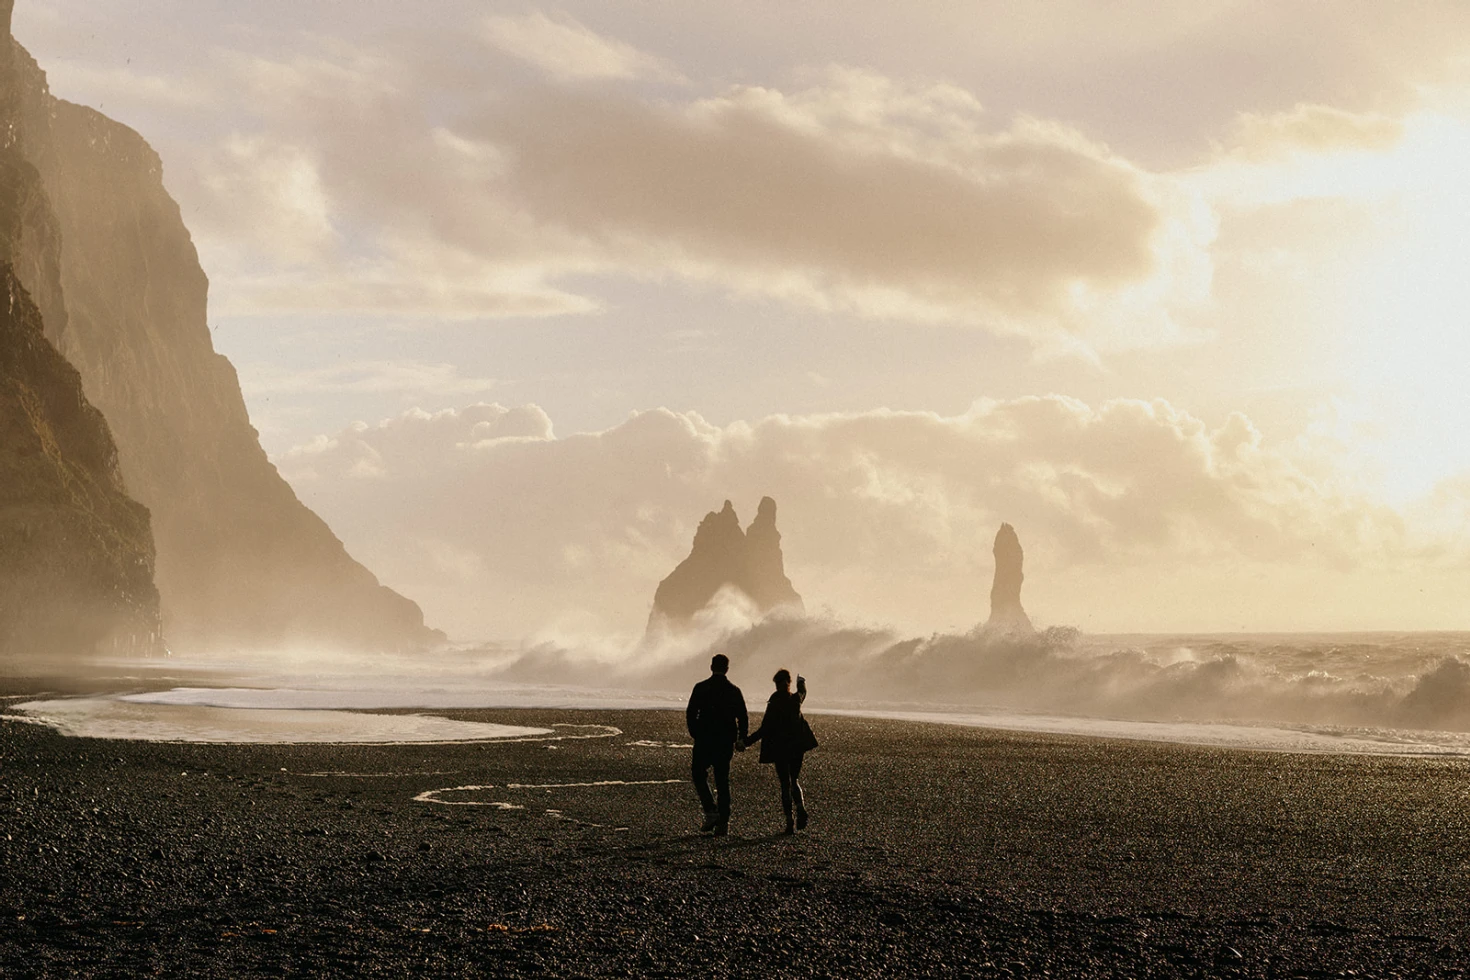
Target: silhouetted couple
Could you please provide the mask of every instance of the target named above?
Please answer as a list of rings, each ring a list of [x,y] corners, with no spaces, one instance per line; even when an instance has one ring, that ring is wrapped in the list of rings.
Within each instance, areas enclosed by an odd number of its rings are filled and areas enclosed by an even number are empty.
[[[695,685],[686,712],[687,729],[693,739],[692,778],[705,814],[701,831],[722,835],[727,834],[731,808],[729,772],[733,754],[760,740],[762,744],[759,762],[774,765],[780,782],[786,834],[806,827],[808,820],[799,779],[804,754],[818,744],[800,709],[806,695],[805,679],[798,677],[796,692],[791,691],[791,673],[783,668],[774,675],[775,691],[769,698],[761,725],[754,733],[747,735],[748,717],[742,691],[727,679],[729,659],[719,653],[711,659],[711,677]],[[707,779],[713,768],[715,793],[711,794]]]

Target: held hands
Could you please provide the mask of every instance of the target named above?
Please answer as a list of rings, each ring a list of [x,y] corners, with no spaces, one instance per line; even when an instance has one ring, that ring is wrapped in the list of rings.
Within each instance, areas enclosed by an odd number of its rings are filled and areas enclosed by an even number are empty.
[[[747,747],[746,739],[742,737],[738,737],[735,742],[735,747],[737,751],[744,752]]]

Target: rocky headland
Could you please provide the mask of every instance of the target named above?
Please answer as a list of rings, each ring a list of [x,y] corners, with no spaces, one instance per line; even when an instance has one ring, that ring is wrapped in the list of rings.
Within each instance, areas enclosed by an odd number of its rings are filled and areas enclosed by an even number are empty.
[[[206,319],[207,281],[178,208],[163,186],[161,161],[140,135],[97,112],[51,96],[43,70],[8,33],[13,0],[0,0],[0,18],[7,33],[0,52],[0,121],[3,125],[6,239],[0,246],[24,292],[33,299],[45,337],[77,372],[85,401],[100,411],[115,441],[117,465],[125,491],[151,511],[163,624],[170,644],[193,651],[307,644],[370,650],[409,650],[432,644],[443,636],[425,627],[419,606],[384,586],[349,555],[327,525],[301,503],[267,458],[251,425],[234,369],[214,348]],[[10,556],[0,554],[5,571],[15,571]]]
[[[60,249],[57,223],[37,171],[20,151],[18,127],[23,91],[16,68],[18,48],[0,47],[0,204],[0,656],[10,667],[36,668],[58,656],[105,654],[150,654],[162,650],[159,598],[153,582],[154,547],[148,510],[127,494],[119,468],[117,449],[105,418],[87,399],[79,374],[45,336],[42,315],[22,275],[46,301],[56,303],[60,292]],[[9,2],[0,11],[8,28]]]

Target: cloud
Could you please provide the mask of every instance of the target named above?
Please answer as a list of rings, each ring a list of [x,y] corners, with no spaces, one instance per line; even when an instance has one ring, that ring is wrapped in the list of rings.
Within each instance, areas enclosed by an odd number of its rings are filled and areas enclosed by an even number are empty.
[[[548,440],[552,438],[551,420],[536,406],[508,409],[498,405],[481,403],[463,409],[429,413],[416,409],[373,426],[360,422],[334,437],[324,436],[286,452],[277,463],[303,485],[323,480],[388,479],[404,477],[406,469],[441,469],[445,460],[464,452],[478,453],[503,440]],[[451,539],[429,543],[432,554],[468,554]],[[459,563],[475,563],[466,558]]]
[[[1454,5],[1430,4],[1407,18],[1370,6],[1326,18],[1316,4],[1208,4],[1165,13],[1139,2],[1097,10],[1085,2],[981,11],[857,3],[840,25],[802,4],[754,18],[713,6],[671,22],[653,6],[581,7],[486,16],[484,5],[447,1],[429,24],[398,5],[372,2],[346,23],[332,5],[297,5],[282,16],[219,18],[212,6],[168,1],[144,5],[178,30],[151,33],[104,5],[68,2],[23,6],[17,21],[75,97],[156,103],[148,134],[165,152],[169,179],[203,248],[223,309],[469,317],[573,314],[601,310],[598,292],[613,279],[686,279],[716,288],[899,322],[958,322],[1026,337],[1040,345],[1106,350],[1171,342],[1211,289],[1213,218],[1196,181],[1153,168],[1191,162],[1236,119],[1234,141],[1269,153],[1376,147],[1391,136],[1396,116],[1422,103],[1427,87],[1446,80],[1468,14]],[[619,81],[669,81],[677,75],[667,62],[597,29],[645,39],[707,73],[660,100]],[[611,134],[579,125],[602,110],[663,138],[641,159]],[[606,173],[559,157],[553,133],[575,148],[614,150]],[[661,178],[682,161],[701,161],[698,169],[661,204]],[[815,56],[870,67],[802,72]],[[150,72],[114,75],[122,50]],[[532,159],[553,165],[542,173],[517,164]],[[96,49],[80,39],[117,37]]]
[[[771,295],[818,308],[919,321],[959,322],[1043,339],[1072,334],[1113,347],[1172,339],[1171,305],[1201,299],[1208,287],[1210,223],[1183,194],[1065,127],[1028,119],[994,127],[971,96],[949,85],[905,86],[871,74],[836,69],[818,86],[790,95],[768,88],[744,88],[677,107],[559,90],[496,108],[474,134],[503,148],[509,163],[505,187],[543,223],[577,234],[630,261],[741,291]],[[1127,310],[1127,330],[1106,330],[1113,310]]]
[[[777,498],[789,573],[811,608],[925,628],[965,627],[985,618],[992,538],[1001,520],[1016,524],[1028,553],[1028,602],[1043,623],[1110,612],[1112,628],[1188,624],[1215,615],[1216,591],[1172,607],[1180,582],[1202,583],[1281,616],[1283,599],[1270,593],[1269,574],[1282,567],[1342,576],[1404,549],[1398,516],[1311,478],[1237,414],[1214,428],[1164,402],[1114,401],[1097,407],[1053,396],[978,404],[960,416],[883,411],[815,416],[778,416],[719,428],[692,413],[645,411],[606,431],[557,437],[540,409],[484,405],[433,414],[412,412],[375,426],[359,425],[281,456],[276,463],[306,501],[390,584],[409,589],[435,622],[463,638],[506,637],[573,620],[626,631],[642,625],[655,584],[684,556],[698,519],[729,497],[746,518],[762,494]]]
[[[64,98],[68,92],[103,91],[109,94],[109,102],[168,109],[199,109],[217,101],[219,93],[209,84],[180,85],[177,79],[133,70],[127,67],[103,67],[66,59],[47,61],[45,67],[49,87]]]
[[[488,16],[482,22],[482,32],[486,40],[500,50],[537,66],[563,81],[595,79],[649,79],[663,81],[681,81],[679,73],[662,60],[642,52],[623,42],[598,35],[567,14],[554,19],[541,12],[533,12],[522,16]]]
[[[248,137],[235,134],[212,153],[202,179],[213,207],[211,217],[215,222],[240,229],[236,247],[246,243],[287,263],[310,262],[328,254],[337,243],[331,216],[331,208],[317,163],[306,149],[259,135]]]
[[[1239,113],[1225,143],[1218,147],[1214,159],[1184,176],[1184,180],[1225,216],[1270,214],[1271,209],[1306,202],[1335,199],[1351,209],[1371,209],[1407,193],[1417,193],[1424,180],[1436,181],[1448,160],[1463,155],[1464,121],[1433,107],[1422,106],[1400,116],[1351,112],[1325,105],[1299,104],[1289,111],[1261,114]]]
[[[772,297],[804,307],[909,323],[955,323],[1026,338],[1045,348],[1117,349],[1175,342],[1183,335],[1176,316],[1209,296],[1212,218],[1186,184],[1138,167],[1070,127],[1042,119],[993,120],[972,94],[951,84],[903,81],[839,66],[815,72],[797,89],[737,85],[711,97],[656,101],[585,85],[501,86],[490,75],[443,89],[442,67],[340,42],[279,60],[241,54],[228,60],[249,96],[254,122],[195,158],[196,168],[179,176],[227,311],[384,312],[458,317],[546,315],[595,311],[595,278],[680,279],[740,295]],[[536,14],[499,24],[553,24]]]
[[[1258,159],[1291,152],[1323,153],[1340,150],[1388,150],[1403,136],[1404,125],[1401,119],[1370,113],[1354,113],[1329,106],[1302,103],[1290,111],[1269,114],[1243,113],[1238,117],[1233,142],[1245,153]]]
[[[493,186],[499,164],[496,148],[460,138],[431,113],[432,88],[410,63],[370,49],[335,42],[311,53],[276,59],[235,53],[222,59],[248,97],[253,126],[233,131],[216,145],[193,150],[191,164],[175,173],[215,287],[215,308],[222,313],[342,313],[449,318],[550,315],[594,312],[599,304],[551,284],[549,269],[560,275],[586,271],[599,264],[576,241],[544,228]]]
[[[445,363],[367,360],[302,370],[292,370],[273,365],[251,365],[243,386],[251,396],[290,393],[410,393],[471,394],[487,392],[499,384],[495,379],[462,377],[455,366]]]

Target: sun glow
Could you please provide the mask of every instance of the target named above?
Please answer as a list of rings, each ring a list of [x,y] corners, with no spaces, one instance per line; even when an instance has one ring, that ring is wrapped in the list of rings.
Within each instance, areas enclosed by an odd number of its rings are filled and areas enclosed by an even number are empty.
[[[1464,177],[1470,170],[1470,120],[1435,114],[1411,120],[1398,147],[1381,160],[1379,238],[1347,290],[1354,301],[1341,346],[1344,374],[1354,395],[1378,414],[1381,437],[1369,450],[1383,465],[1386,492],[1400,501],[1425,493],[1440,479],[1470,467],[1470,313],[1470,188]]]

